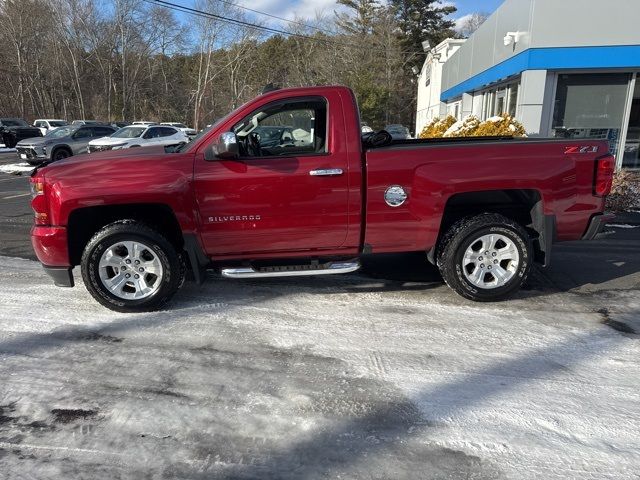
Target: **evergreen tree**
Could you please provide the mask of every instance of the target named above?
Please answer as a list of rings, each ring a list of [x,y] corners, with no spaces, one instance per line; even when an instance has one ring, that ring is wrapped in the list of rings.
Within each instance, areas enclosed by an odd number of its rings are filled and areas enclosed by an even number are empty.
[[[408,69],[414,66],[420,68],[426,57],[421,43],[428,40],[433,47],[446,38],[457,36],[453,30],[455,22],[447,17],[458,10],[455,6],[443,3],[439,0],[391,0],[391,4],[394,8],[401,34],[401,42],[406,53]]]

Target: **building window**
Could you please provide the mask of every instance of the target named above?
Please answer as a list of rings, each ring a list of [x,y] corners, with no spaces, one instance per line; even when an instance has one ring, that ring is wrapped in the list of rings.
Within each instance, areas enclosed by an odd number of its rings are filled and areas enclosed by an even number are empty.
[[[427,87],[429,86],[431,82],[432,72],[432,67],[431,63],[427,63],[425,67],[425,86]]]
[[[588,138],[609,140],[611,153],[617,155],[624,113],[630,74],[612,74],[563,74],[558,77],[552,127],[554,136],[562,138]]]
[[[511,86],[509,93],[508,107],[507,111],[511,117],[515,117],[517,109],[517,101],[519,88],[519,84],[517,82]]]
[[[636,169],[640,168],[640,77],[638,77],[633,94],[628,127],[622,163],[622,168],[632,168]]]
[[[461,103],[460,101],[456,101],[456,102],[448,104],[447,105],[447,114],[448,116],[452,116],[457,119],[459,119],[460,111],[461,107]]]
[[[495,87],[484,92],[483,99],[483,103],[481,116],[483,120],[496,116],[502,115],[506,113],[514,117],[516,112],[519,84],[516,82]]]

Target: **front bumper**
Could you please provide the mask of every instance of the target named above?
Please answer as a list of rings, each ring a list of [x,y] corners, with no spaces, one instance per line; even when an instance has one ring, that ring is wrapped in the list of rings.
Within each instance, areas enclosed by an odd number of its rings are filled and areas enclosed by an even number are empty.
[[[31,234],[32,245],[37,256],[41,263],[48,266],[59,267],[70,267],[70,262],[68,252],[68,248],[67,231],[65,227],[43,226],[36,225],[32,227]]]
[[[43,265],[45,271],[54,281],[54,285],[60,287],[74,287],[74,279],[72,271],[74,267],[51,267]]]
[[[598,234],[602,232],[607,223],[611,222],[615,217],[615,215],[606,213],[600,213],[592,216],[589,223],[588,227],[581,240],[591,240],[595,238]]]
[[[113,145],[88,145],[87,148],[87,153],[99,152],[104,151],[109,151],[113,149]]]
[[[43,148],[39,147],[29,146],[16,146],[16,150],[21,159],[32,160],[39,160],[44,161],[50,159],[46,153]]]
[[[31,242],[37,257],[43,265],[44,270],[51,276],[56,286],[73,287],[74,283],[68,251],[67,231],[65,227],[42,226],[34,225],[31,231]]]

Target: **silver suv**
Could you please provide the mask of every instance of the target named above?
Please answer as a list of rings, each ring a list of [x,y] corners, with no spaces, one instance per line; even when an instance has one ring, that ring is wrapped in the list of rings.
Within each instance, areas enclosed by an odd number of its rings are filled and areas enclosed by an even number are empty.
[[[32,165],[36,165],[45,161],[56,161],[74,155],[86,153],[88,143],[92,140],[111,135],[117,130],[109,125],[71,125],[58,128],[50,131],[43,137],[29,138],[21,141],[16,145],[16,149],[20,158]]]

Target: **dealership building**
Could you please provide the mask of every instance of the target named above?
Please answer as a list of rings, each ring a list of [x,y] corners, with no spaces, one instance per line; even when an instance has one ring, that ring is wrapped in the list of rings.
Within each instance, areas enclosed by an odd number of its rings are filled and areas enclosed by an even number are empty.
[[[418,105],[416,133],[433,118],[451,114],[459,118],[471,115],[484,119],[507,112],[521,122],[530,136],[607,139],[620,168],[640,168],[640,26],[640,0],[506,0],[467,41],[448,40],[430,50],[419,77]]]

